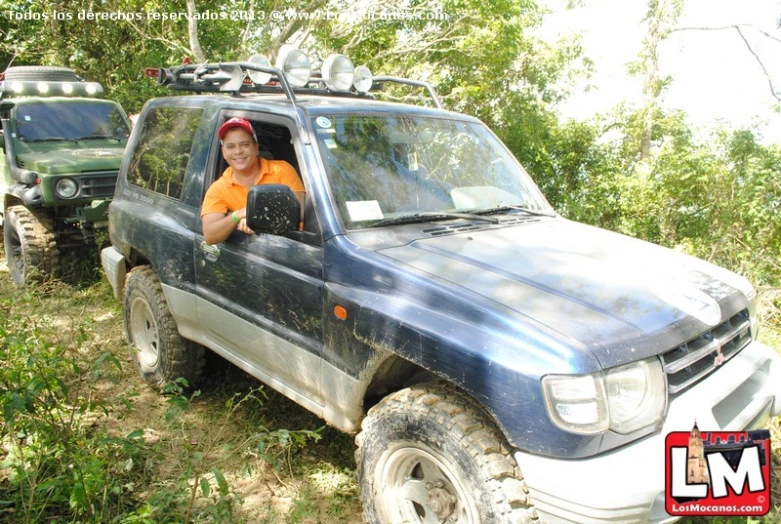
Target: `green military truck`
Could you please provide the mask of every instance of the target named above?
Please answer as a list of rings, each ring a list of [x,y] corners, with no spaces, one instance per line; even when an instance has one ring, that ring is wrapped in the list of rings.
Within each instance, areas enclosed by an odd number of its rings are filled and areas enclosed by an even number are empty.
[[[0,222],[3,226],[3,239],[8,266],[14,283],[21,286],[28,282],[57,275],[60,267],[60,255],[66,250],[95,243],[99,231],[107,227],[107,207],[113,195],[117,175],[130,131],[130,123],[119,103],[101,99],[104,90],[100,84],[84,81],[71,70],[63,67],[18,66],[8,68],[0,77],[0,190],[2,197]]]

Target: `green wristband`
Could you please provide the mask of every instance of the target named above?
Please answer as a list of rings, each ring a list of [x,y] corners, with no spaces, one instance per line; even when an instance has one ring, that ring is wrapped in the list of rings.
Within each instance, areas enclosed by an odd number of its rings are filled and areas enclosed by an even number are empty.
[[[232,214],[232,218],[234,221],[234,222],[238,224],[240,221],[240,220],[237,215],[235,211]]]

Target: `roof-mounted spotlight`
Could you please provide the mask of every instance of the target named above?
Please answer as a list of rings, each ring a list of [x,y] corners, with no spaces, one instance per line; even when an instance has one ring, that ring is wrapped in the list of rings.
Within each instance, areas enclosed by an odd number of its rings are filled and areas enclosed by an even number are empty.
[[[349,91],[353,84],[355,67],[351,60],[344,55],[335,54],[330,56],[323,62],[321,71],[322,77],[329,90],[336,91]]]
[[[360,66],[355,69],[353,81],[353,86],[359,93],[367,93],[371,88],[373,84],[373,75],[367,66]]]
[[[61,87],[62,90],[64,94],[69,95],[73,94],[74,89],[73,85],[69,83],[63,83]]]
[[[271,79],[272,74],[259,71],[249,70],[248,75],[252,82],[258,85],[266,85]],[[271,67],[271,64],[268,58],[259,54],[253,54],[247,61],[254,65],[266,67]]]
[[[98,85],[94,83],[90,83],[85,86],[86,93],[90,95],[94,95],[97,93],[98,89]]]
[[[40,94],[44,94],[48,93],[49,89],[49,85],[47,83],[43,82],[38,82],[36,88],[37,86],[37,89]]]
[[[11,82],[10,86],[12,91],[16,94],[22,94],[24,90],[24,86],[21,82],[15,81],[16,82]]]
[[[277,67],[282,70],[291,86],[296,87],[303,87],[307,85],[311,76],[311,64],[309,59],[301,50],[292,50],[277,60]]]

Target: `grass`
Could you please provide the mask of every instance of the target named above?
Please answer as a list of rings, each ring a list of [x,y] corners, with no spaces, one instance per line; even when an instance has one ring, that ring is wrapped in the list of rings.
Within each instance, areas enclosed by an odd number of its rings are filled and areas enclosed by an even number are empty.
[[[361,522],[361,510],[354,473],[352,438],[324,426],[321,420],[211,353],[208,373],[196,392],[175,386],[164,396],[144,385],[134,367],[124,337],[121,308],[101,274],[95,253],[80,254],[64,264],[72,277],[23,290],[14,289],[7,272],[0,269],[0,321],[13,328],[0,333],[3,352],[14,339],[20,357],[31,343],[56,355],[57,371],[72,388],[55,399],[60,406],[73,406],[80,416],[65,451],[47,447],[46,457],[62,457],[45,464],[23,464],[13,470],[14,451],[32,452],[31,436],[14,448],[11,433],[0,429],[6,445],[0,448],[0,522],[37,522],[44,520],[90,522],[251,522],[326,523]],[[23,405],[12,424],[27,431],[44,414],[39,410],[24,411]],[[9,353],[1,353],[4,365],[0,373],[0,395],[11,380]],[[24,502],[24,494],[45,492],[58,485],[57,500],[40,496]],[[88,475],[76,476],[64,456],[79,460]],[[27,377],[24,358],[17,358],[11,367]],[[82,390],[74,394],[79,379],[72,366],[85,370]],[[22,325],[36,326],[22,338],[16,337]],[[27,475],[29,490],[19,482],[20,474]],[[61,431],[57,419],[46,430]],[[107,487],[105,496],[90,479]]]

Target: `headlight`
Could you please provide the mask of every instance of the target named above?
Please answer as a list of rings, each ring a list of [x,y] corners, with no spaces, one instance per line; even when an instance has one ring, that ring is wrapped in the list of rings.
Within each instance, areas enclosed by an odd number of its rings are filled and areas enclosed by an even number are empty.
[[[583,376],[551,375],[542,378],[543,392],[549,415],[555,424],[562,428],[576,433],[587,434],[597,433],[609,429],[623,435],[656,423],[663,417],[666,405],[666,389],[662,365],[656,357],[611,369],[605,373],[601,372]]]
[[[666,392],[663,367],[657,358],[642,361],[610,370],[606,373],[606,387],[608,400],[610,420],[610,428],[618,433],[625,434],[658,422],[663,417],[666,401]]]
[[[69,178],[65,178],[58,181],[55,186],[55,191],[57,195],[63,198],[71,198],[75,196],[78,190],[76,182]]]

